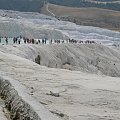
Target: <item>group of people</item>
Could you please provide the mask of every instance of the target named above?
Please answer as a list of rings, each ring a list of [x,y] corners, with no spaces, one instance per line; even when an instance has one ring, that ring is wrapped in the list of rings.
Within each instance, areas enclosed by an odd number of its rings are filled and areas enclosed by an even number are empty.
[[[35,44],[37,42],[33,39],[31,39],[24,37],[23,37],[19,36],[21,37],[14,37],[13,40],[13,44],[21,44],[22,40],[24,43],[25,44]],[[39,39],[38,42],[40,42]]]
[[[56,39],[58,40],[51,40],[53,39],[49,40],[47,38],[41,39],[34,39],[32,38],[31,40],[31,38],[19,36],[19,37],[10,38],[12,39],[10,40],[9,39],[8,37],[4,37],[4,40],[5,44],[9,44],[9,41],[12,41],[11,43],[16,44],[22,44],[20,43],[29,44],[44,44],[42,45],[49,43],[49,44],[53,44],[54,42],[54,44],[69,43],[76,43],[74,44],[79,43],[83,43],[87,44],[85,43],[91,44],[96,42],[94,41],[87,40],[85,41],[72,39],[64,40]],[[2,41],[1,40],[1,36],[0,39],[0,44]]]
[[[6,44],[8,44],[8,38],[6,36],[5,39]],[[1,36],[0,38],[0,44],[2,41]]]
[[[46,44],[47,43],[47,39],[32,39],[34,38],[31,39],[26,37],[18,36],[20,37],[16,37],[10,38],[6,37],[2,38],[4,37],[0,37],[0,43],[4,44],[5,42],[6,46],[8,44],[12,44],[10,43],[15,44],[22,44],[20,43],[29,44]]]
[[[22,39],[21,35],[20,37],[14,37],[13,40],[13,44],[18,44],[16,43],[20,44]]]

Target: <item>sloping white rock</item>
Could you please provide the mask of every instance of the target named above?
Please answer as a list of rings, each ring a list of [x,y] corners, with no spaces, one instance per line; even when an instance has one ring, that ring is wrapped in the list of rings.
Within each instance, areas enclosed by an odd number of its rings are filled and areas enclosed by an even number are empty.
[[[35,57],[36,59],[39,54],[40,58],[40,62],[39,60],[40,65],[41,65],[54,68],[60,68],[64,69],[81,71],[86,72],[94,73],[99,74],[103,74],[115,77],[120,76],[120,55],[119,48],[116,49],[105,46],[98,44],[62,44],[58,45],[55,44],[51,45],[12,45],[14,46],[10,45],[6,46],[4,45],[0,47],[0,51],[2,51],[6,53],[14,54],[21,57],[31,60],[31,61],[35,61]]]
[[[119,120],[120,118],[120,86],[119,88],[120,82],[120,78],[118,77],[110,77],[103,75],[99,75],[87,73],[79,72],[81,71],[76,71],[62,70],[53,68],[49,68],[41,66],[31,61],[12,54],[6,53],[4,48],[4,52],[0,52],[0,72],[1,76],[8,76],[14,79],[19,81],[21,84],[27,88],[27,92],[38,101],[43,104],[48,109],[54,113],[58,115],[62,115],[63,117],[62,118],[66,120],[102,120],[100,119],[107,120]],[[59,93],[60,97],[50,96],[50,90],[54,93]],[[109,54],[112,55],[110,51],[112,50],[107,48],[105,49],[108,50],[109,50]],[[53,47],[43,46],[46,48]],[[30,47],[26,47],[26,51],[28,48]],[[105,53],[104,49],[102,52]]]
[[[20,35],[32,38],[38,38],[59,39],[65,39],[65,40],[69,38],[74,39],[86,41],[87,40],[91,40],[108,45],[119,44],[120,44],[120,32],[113,31],[105,29],[95,27],[87,26],[83,26],[77,25],[73,23],[65,21],[60,21],[52,17],[44,15],[37,13],[27,13],[14,11],[10,11],[0,10],[0,36],[4,37],[7,36],[9,37],[20,36]]]

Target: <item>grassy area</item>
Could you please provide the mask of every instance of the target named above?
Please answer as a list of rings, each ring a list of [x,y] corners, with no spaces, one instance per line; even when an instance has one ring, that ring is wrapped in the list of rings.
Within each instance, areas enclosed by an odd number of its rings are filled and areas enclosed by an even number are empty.
[[[52,12],[58,17],[62,20],[67,20],[75,23],[81,25],[92,26],[104,28],[120,31],[120,12],[118,11],[109,10],[105,9],[93,8],[78,8],[62,6],[50,4],[48,5],[48,9]],[[45,7],[42,12],[46,14],[47,14],[47,11],[45,11]]]

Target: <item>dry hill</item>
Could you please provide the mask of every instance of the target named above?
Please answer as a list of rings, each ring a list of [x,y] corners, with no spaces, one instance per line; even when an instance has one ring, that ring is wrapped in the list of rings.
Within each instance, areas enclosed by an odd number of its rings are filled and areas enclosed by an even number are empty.
[[[118,11],[109,10],[105,9],[93,8],[77,8],[62,6],[50,4],[49,3],[47,7],[47,5],[43,7],[42,13],[48,14],[50,15],[54,15],[50,13],[54,13],[56,17],[57,17],[61,20],[66,20],[74,22],[77,24],[81,25],[92,26],[104,28],[115,30],[116,30],[120,31],[120,12]],[[47,8],[48,6],[48,10]]]

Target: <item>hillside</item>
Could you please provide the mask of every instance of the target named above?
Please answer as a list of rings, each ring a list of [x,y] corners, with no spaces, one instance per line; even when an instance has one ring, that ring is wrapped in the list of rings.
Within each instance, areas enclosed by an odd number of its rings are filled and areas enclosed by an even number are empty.
[[[49,2],[50,3],[63,6],[74,7],[83,8],[90,7],[101,8],[113,10],[120,11],[120,0],[48,0]]]
[[[64,9],[67,11],[67,15],[74,14],[69,12],[70,8],[58,6],[54,6],[52,10],[52,4],[46,4],[45,9],[47,14],[54,16],[56,17],[49,16],[34,12],[24,12],[4,10],[0,10],[0,120],[120,120],[120,32],[97,27],[78,25],[71,22],[59,20],[59,19],[67,19]],[[97,9],[95,7],[92,12],[87,13],[90,9],[86,10],[86,16],[83,11],[81,13],[84,19],[89,17],[94,18],[98,15],[92,15]],[[99,15],[109,15],[113,14],[116,18],[119,17],[118,12],[112,11],[104,11],[100,10]],[[65,14],[60,18],[56,16],[53,10],[61,16],[60,8]],[[16,43],[13,43],[13,37],[16,37]],[[77,10],[72,8],[73,12]]]
[[[50,11],[58,17],[60,18],[58,19],[70,21],[80,25],[91,26],[99,27],[103,28],[107,28],[108,29],[120,31],[120,12],[110,10],[94,8],[77,8],[71,7],[61,6],[50,4],[48,4],[48,7],[49,11]],[[46,9],[45,11],[46,7],[45,5],[44,8],[42,12],[45,14],[47,14],[51,15]]]
[[[7,46],[0,46],[0,75],[4,79],[9,81],[14,87],[17,92],[21,95],[20,98],[25,99],[27,103],[31,103],[31,97],[33,102],[34,100],[34,104],[31,104],[32,108],[39,114],[41,120],[58,120],[56,116],[58,116],[60,120],[102,120],[100,119],[107,120],[120,120],[119,114],[120,102],[120,90],[119,86],[120,84],[119,77],[110,77],[103,75],[99,75],[82,72],[84,70],[79,71],[61,70],[63,69],[50,68],[39,65],[34,62],[32,62],[30,58],[33,58],[36,53],[40,54],[42,58],[42,64],[43,62],[47,65],[49,60],[49,64],[54,67],[54,63],[57,62],[59,66],[60,59],[63,63],[66,59],[65,57],[68,53],[71,62],[76,64],[78,58],[82,68],[87,69],[83,66],[87,64],[87,68],[95,69],[90,65],[89,61],[84,63],[82,62],[88,60],[85,58],[91,58],[93,59],[99,55],[100,58],[101,54],[103,59],[101,59],[99,64],[103,67],[107,66],[108,68],[103,70],[110,72],[109,69],[114,69],[114,62],[118,63],[115,66],[120,70],[120,62],[117,60],[120,60],[120,55],[117,51],[107,47],[99,45],[92,46],[87,45],[83,46],[75,45],[59,45],[61,46],[53,45],[48,46],[30,45],[21,45],[15,46],[9,45]],[[20,109],[24,110],[26,108],[31,106],[29,105],[24,107],[20,106]],[[56,97],[50,93],[51,90],[53,94],[54,93],[60,95]],[[72,57],[78,55],[80,56],[76,57],[72,58]],[[34,120],[38,120],[38,118],[34,118]],[[89,55],[93,54],[94,57]],[[76,61],[72,62],[75,58]],[[55,51],[57,47],[58,51]],[[94,61],[93,64],[97,64]],[[30,116],[32,113],[30,110]],[[54,56],[58,56],[57,58]],[[54,60],[58,59],[58,61]],[[4,88],[6,88],[7,84]],[[67,49],[70,48],[70,50]],[[15,99],[18,100],[18,98]]]
[[[91,73],[102,74],[115,77],[120,77],[120,57],[119,48],[118,51],[117,51],[111,48],[98,44],[62,44],[58,45],[55,44],[51,45],[44,45],[46,46],[40,45],[24,45],[18,46],[20,45],[15,45],[15,47],[11,46],[1,46],[0,51],[6,52],[7,53],[11,53],[30,60],[35,61],[39,55],[40,60],[37,60],[37,63],[41,63],[39,64],[41,65],[54,68],[60,68],[64,69],[80,71],[87,72]],[[11,51],[9,50],[12,49]]]
[[[0,10],[0,28],[3,28],[1,29],[0,30],[0,37],[6,37],[4,36],[11,37],[16,37],[21,35],[25,37],[37,39],[47,38],[49,40],[53,39],[51,40],[59,39],[67,41],[70,37],[70,39],[74,39],[80,41],[80,40],[84,41],[89,40],[108,45],[120,44],[120,32],[113,31],[105,29],[95,27],[78,25],[75,24],[67,21],[62,21],[58,20],[55,18],[38,13],[32,12],[22,12],[12,11]]]

